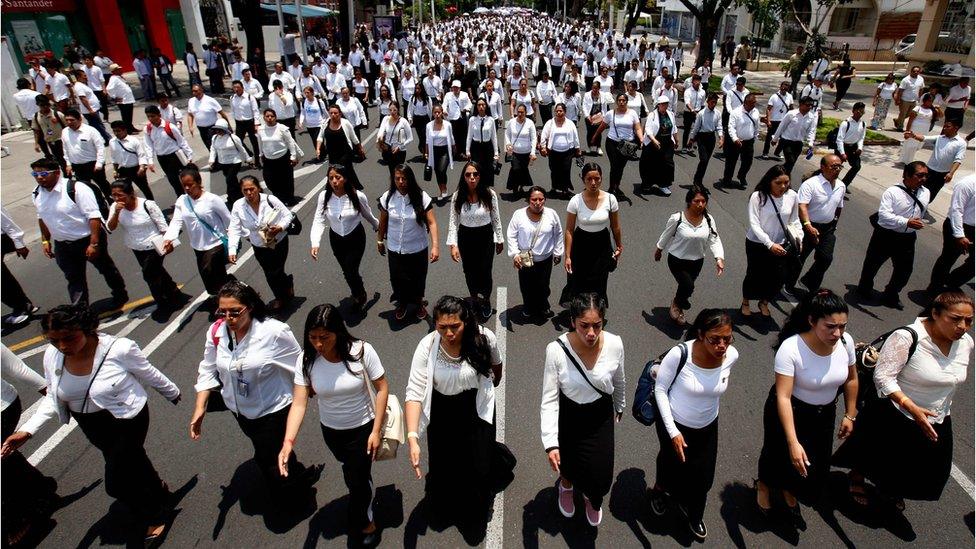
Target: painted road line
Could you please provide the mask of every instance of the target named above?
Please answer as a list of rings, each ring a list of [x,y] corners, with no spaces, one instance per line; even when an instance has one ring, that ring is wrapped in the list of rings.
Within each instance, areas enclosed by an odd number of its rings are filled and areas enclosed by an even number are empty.
[[[496,301],[496,320],[495,327],[496,343],[504,369],[508,367],[506,354],[507,332],[507,287],[498,287]],[[504,544],[504,492],[500,492],[494,499],[492,519],[487,527],[485,542],[485,547],[489,549],[502,548]],[[499,442],[505,442],[505,390],[507,375],[503,375],[500,383],[495,389],[495,404],[496,438]]]
[[[976,487],[973,482],[955,463],[952,463],[950,472],[953,479],[966,491],[970,498],[976,501]]]

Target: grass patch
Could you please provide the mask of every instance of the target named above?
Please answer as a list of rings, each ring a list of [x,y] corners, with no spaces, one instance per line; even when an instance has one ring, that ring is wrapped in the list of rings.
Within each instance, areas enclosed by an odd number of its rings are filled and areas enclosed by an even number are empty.
[[[871,83],[877,84],[885,82],[886,78],[885,76],[870,76],[861,78],[862,82]]]
[[[826,139],[828,133],[839,126],[843,120],[834,118],[823,117],[821,123],[818,127],[815,138],[817,142],[823,143]],[[868,128],[865,137],[865,143],[876,144],[892,144],[899,142],[879,132],[874,131]]]
[[[721,84],[723,77],[712,75],[709,78],[707,90],[709,92],[722,93]],[[756,87],[750,87],[748,84],[748,75],[746,88],[750,92],[756,93],[760,91],[760,89]]]

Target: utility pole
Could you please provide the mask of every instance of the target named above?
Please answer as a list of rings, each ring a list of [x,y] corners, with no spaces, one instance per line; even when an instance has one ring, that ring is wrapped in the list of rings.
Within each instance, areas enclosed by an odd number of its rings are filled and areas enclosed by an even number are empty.
[[[299,30],[302,46],[301,57],[303,61],[303,64],[308,65],[307,52],[308,48],[307,45],[301,6],[301,0],[294,0],[295,5]]]

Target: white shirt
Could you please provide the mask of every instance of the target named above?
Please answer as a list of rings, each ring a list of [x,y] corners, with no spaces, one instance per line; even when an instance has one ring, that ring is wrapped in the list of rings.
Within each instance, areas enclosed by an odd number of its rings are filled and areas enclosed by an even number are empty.
[[[555,85],[551,80],[547,81],[540,81],[536,84],[536,93],[539,103],[545,105],[551,105],[553,102],[557,91]]]
[[[164,214],[157,204],[153,201],[137,197],[135,208],[131,211],[121,206],[114,201],[110,207],[109,216],[110,220],[118,212],[118,224],[123,230],[125,246],[133,250],[154,250],[152,239],[165,233],[168,227]]]
[[[714,368],[703,368],[693,363],[693,341],[681,344],[687,346],[687,357],[684,365],[676,376],[681,354],[680,346],[675,346],[665,355],[657,369],[654,395],[663,425],[669,436],[673,438],[681,434],[675,423],[694,429],[700,429],[706,427],[718,418],[720,399],[727,389],[732,365],[737,361],[739,353],[733,346],[728,346],[721,365]]]
[[[925,85],[924,78],[920,75],[913,78],[910,74],[901,80],[899,87],[901,90],[901,100],[909,102],[917,100],[921,91]]]
[[[327,112],[325,103],[318,98],[304,101],[297,125],[308,128],[320,128],[324,122]]]
[[[287,127],[283,124],[276,124],[273,126],[262,125],[257,132],[262,157],[269,159],[276,159],[286,154],[290,154],[290,160],[295,160],[298,155],[298,148]]]
[[[798,192],[798,203],[806,205],[810,223],[829,223],[835,220],[837,210],[844,207],[845,184],[838,178],[833,186],[821,175],[817,175],[808,179],[802,183]]]
[[[373,214],[370,207],[368,198],[363,192],[355,191],[361,209],[358,213],[351,200],[349,193],[339,196],[332,194],[326,203],[326,191],[321,191],[319,195],[310,233],[311,247],[318,248],[327,225],[334,232],[340,236],[346,236],[352,232],[364,221],[368,222],[374,231],[378,230],[379,224],[378,220]]]
[[[281,96],[274,92],[270,93],[268,97],[268,105],[275,111],[277,118],[282,120],[294,118],[296,116],[295,109],[295,96],[287,90],[283,90]]]
[[[694,139],[700,133],[706,133],[713,134],[721,127],[721,115],[717,109],[709,109],[707,106],[699,111],[693,124],[690,136],[690,139]]]
[[[223,165],[238,164],[252,161],[252,157],[245,148],[240,138],[233,134],[225,132],[224,134],[213,134],[209,154],[209,161],[211,165],[218,163]]]
[[[564,253],[564,239],[563,231],[559,217],[555,210],[544,206],[539,222],[533,222],[528,215],[528,207],[524,207],[514,212],[507,229],[507,239],[508,255],[513,258],[521,252],[531,249],[534,260],[539,261],[546,259],[553,255],[561,257]],[[533,246],[533,237],[538,229],[538,235]]]
[[[704,87],[700,86],[697,91],[692,87],[686,88],[683,97],[687,109],[695,113],[705,108],[706,104],[707,93]]]
[[[386,246],[389,251],[401,254],[412,254],[427,249],[428,245],[427,225],[423,222],[418,223],[416,213],[408,195],[404,195],[397,191],[386,191],[379,199],[379,208],[388,213],[388,222],[386,236],[387,242]],[[422,192],[422,212],[430,211],[432,204],[432,199],[426,192]]]
[[[769,248],[774,244],[782,244],[786,238],[782,227],[794,225],[799,229],[798,204],[798,194],[790,188],[781,197],[777,198],[770,195],[764,204],[761,195],[758,191],[751,193],[748,205],[749,226],[746,233],[746,238],[753,242],[759,243]],[[782,222],[777,220],[777,215]]]
[[[974,350],[974,344],[971,334],[967,333],[960,339],[952,342],[948,354],[944,354],[934,342],[926,329],[922,318],[918,318],[910,326],[917,333],[918,343],[912,356],[908,355],[912,340],[911,335],[905,330],[897,330],[888,337],[880,350],[873,377],[879,395],[884,397],[902,390],[917,406],[934,412],[935,416],[926,418],[933,424],[941,424],[950,413],[952,399],[959,385],[965,382]],[[915,419],[892,401],[894,406],[910,419]]]
[[[807,84],[801,91],[799,97],[801,99],[808,97],[815,102],[812,107],[812,111],[816,112],[821,109],[821,103],[823,95],[823,87],[818,87],[812,84]]]
[[[293,385],[297,362],[301,354],[301,347],[287,324],[271,318],[262,321],[254,318],[243,339],[230,346],[234,337],[227,323],[219,321],[220,325],[214,334],[217,340],[216,346],[210,334],[215,332],[211,326],[206,329],[204,355],[198,367],[198,378],[194,390],[201,392],[222,386],[220,392],[229,410],[250,419],[255,419],[280,410],[292,403]]]
[[[253,77],[249,79],[243,79],[241,82],[244,88],[244,92],[259,101],[264,95],[264,89],[259,81]]]
[[[922,218],[925,214],[925,209],[929,203],[930,193],[926,187],[922,186],[914,192],[915,200],[909,195],[910,189],[902,185],[893,185],[884,191],[881,198],[878,213],[878,225],[886,229],[901,233],[913,233],[917,230],[907,226],[907,221],[912,218]],[[922,207],[917,204],[916,200]]]
[[[392,121],[390,115],[383,118],[377,134],[377,141],[386,143],[391,149],[396,147],[403,151],[413,140],[413,134],[412,129],[408,121],[404,117],[399,117],[395,125]],[[495,124],[491,123],[492,131]]]
[[[112,138],[109,143],[109,147],[113,163],[121,167],[137,167],[141,165],[148,165],[152,163],[152,160],[144,145],[143,140],[131,135],[127,135],[124,140],[120,140],[116,137]]]
[[[13,242],[15,249],[20,249],[25,247],[25,244],[23,240],[24,232],[13,220],[9,215],[6,208],[0,207],[0,220],[2,220],[2,232],[10,238]]]
[[[899,85],[893,82],[890,85],[884,82],[878,83],[877,89],[880,90],[879,95],[879,99],[884,100],[891,100],[896,90],[898,89]]]
[[[576,403],[585,404],[594,402],[603,396],[594,390],[590,383],[604,393],[612,395],[615,411],[620,414],[626,406],[625,365],[624,347],[620,337],[604,330],[602,334],[603,344],[593,368],[588,370],[571,345],[566,334],[559,336],[559,338],[584,370],[584,374],[589,378],[589,383],[582,376],[558,342],[552,342],[547,345],[543,377],[540,417],[543,448],[547,449],[559,448],[559,393]]]
[[[533,153],[535,142],[536,144],[536,130],[535,125],[530,119],[526,118],[525,122],[519,122],[516,118],[512,118],[507,122],[505,134],[505,143],[506,147],[510,145],[513,147],[513,152],[519,154]]]
[[[123,78],[117,75],[114,75],[110,78],[105,90],[108,96],[117,102],[121,99],[121,104],[134,104],[135,100],[132,88],[125,82]]]
[[[105,145],[103,137],[92,126],[82,123],[77,131],[69,127],[62,128],[62,141],[67,165],[95,162],[96,169],[103,167],[105,163],[104,152]]]
[[[923,144],[931,144],[933,150],[932,154],[926,164],[930,171],[945,173],[950,171],[954,163],[962,163],[964,159],[966,150],[966,142],[961,136],[957,135],[951,138],[944,135],[934,135],[924,137]]]
[[[163,121],[169,121],[171,125],[176,125],[182,131],[183,114],[181,110],[170,103],[164,108],[160,106],[160,116]]]
[[[609,112],[604,115],[605,123],[609,130],[607,137],[615,141],[632,141],[636,138],[634,128],[635,123],[639,125],[639,117],[633,111],[629,110],[622,114],[614,110]]]
[[[968,103],[968,99],[973,92],[972,86],[962,87],[957,84],[949,89],[946,99],[946,108],[960,109],[964,108]]]
[[[773,137],[774,142],[780,139],[792,141],[806,142],[808,147],[812,147],[817,125],[817,115],[815,110],[811,109],[805,116],[797,109],[793,109],[784,116]]]
[[[794,378],[792,395],[801,401],[811,405],[820,406],[833,402],[837,397],[839,387],[847,380],[850,366],[855,365],[854,341],[850,333],[845,332],[842,337],[835,345],[830,355],[820,356],[813,352],[799,334],[787,338],[776,352],[774,362],[774,373]]]
[[[187,68],[188,72],[195,73],[199,73],[199,66],[196,54],[192,52],[186,52],[184,61]]]
[[[77,98],[79,98],[79,108],[82,112],[82,114],[89,114],[98,112],[101,107],[101,103],[91,87],[81,82],[75,82],[73,86],[74,93]],[[84,112],[84,106],[80,100],[82,97],[86,99],[91,110],[88,112]]]
[[[175,153],[181,150],[187,159],[193,159],[193,152],[188,143],[177,126],[168,122],[162,122],[159,127],[148,124],[146,126],[146,130],[144,136],[149,162],[149,166],[153,164],[153,155],[162,156]],[[166,130],[167,123],[169,126],[169,134]]]
[[[557,123],[555,117],[546,122],[541,132],[539,140],[540,146],[559,152],[574,151],[580,147],[579,135],[577,125],[570,120],[565,118],[561,126]]]
[[[67,181],[63,176],[50,191],[38,186],[37,195],[33,197],[38,219],[42,220],[49,230],[53,241],[67,242],[89,237],[91,233],[89,221],[93,219],[102,219],[93,190],[86,184],[75,184],[75,201],[71,200],[67,193]]]
[[[767,108],[769,112],[769,120],[772,122],[782,121],[787,113],[791,110],[793,103],[792,95],[788,92],[784,94],[780,92],[776,92],[768,99]]]
[[[461,116],[463,111],[470,113],[473,109],[472,103],[467,93],[463,91],[456,95],[452,92],[445,95],[443,102],[445,109],[445,118],[450,121],[458,120]]]
[[[39,110],[39,108],[36,103],[36,97],[43,94],[30,89],[22,89],[13,94],[16,103],[22,117],[28,120],[32,120],[34,116]]]
[[[232,116],[236,122],[249,122],[253,124],[261,118],[256,99],[250,95],[246,91],[240,95],[234,94],[230,98]]]
[[[217,119],[218,115],[222,110],[221,105],[212,97],[205,95],[200,99],[191,96],[187,106],[187,112],[194,117],[195,124],[199,127],[209,127],[213,126]]]
[[[367,124],[367,120],[364,108],[362,104],[358,98],[350,96],[348,100],[340,98],[334,102],[339,108],[345,120],[354,126],[359,126]],[[382,104],[380,108],[382,109]]]
[[[448,233],[446,245],[453,246],[458,244],[458,226],[473,227],[479,227],[491,225],[493,234],[493,242],[497,244],[504,243],[500,218],[498,198],[494,190],[489,189],[491,196],[491,209],[486,208],[480,201],[474,204],[469,203],[466,197],[462,198],[463,202],[460,214],[457,213],[454,205],[458,197],[458,192],[453,193],[448,204],[450,212]]]
[[[698,225],[694,225],[685,217],[684,212],[677,212],[669,217],[657,243],[657,248],[683,260],[698,260],[705,257],[706,245],[716,260],[724,259],[724,251],[722,243],[717,231],[717,226],[714,219],[709,213],[705,215]]]
[[[179,235],[184,223],[190,238],[190,244],[193,249],[199,251],[204,251],[215,248],[222,244],[220,235],[226,235],[230,220],[230,214],[223,200],[215,194],[204,191],[198,200],[189,199],[193,206],[192,210],[187,205],[188,195],[181,195],[175,202],[172,218],[164,236],[164,240],[175,240]],[[219,234],[215,234],[201,223],[201,218]]]
[[[46,85],[50,88],[51,92],[54,97],[54,101],[57,102],[64,100],[70,97],[71,82],[65,74],[59,72],[55,72],[46,78]]]
[[[567,212],[576,215],[576,227],[587,232],[598,232],[609,228],[610,224],[610,214],[619,210],[619,205],[615,195],[605,192],[601,192],[600,202],[596,210],[591,210],[586,204],[581,193],[574,195],[570,200],[567,206]]]
[[[259,201],[258,213],[254,210],[244,197],[239,199],[232,206],[230,224],[228,230],[228,247],[232,250],[237,250],[242,237],[247,236],[252,246],[264,248],[268,247],[258,230],[263,226],[276,226],[286,230],[295,216],[277,197],[261,193]],[[287,237],[286,231],[282,230],[275,236],[275,242],[279,243]]]
[[[853,118],[849,118],[839,125],[836,144],[838,151],[842,154],[847,154],[846,150],[849,148],[851,153],[863,149],[863,143],[866,132],[866,124],[863,120],[855,122]]]
[[[3,376],[0,380],[0,410],[4,410],[18,398],[17,390],[9,381],[13,381],[39,391],[46,386],[45,378],[30,368],[5,345],[0,344],[0,372]]]
[[[954,183],[951,196],[950,206],[947,216],[950,221],[953,237],[962,239],[965,235],[964,225],[972,226],[976,217],[976,182],[976,175],[970,175]]]
[[[740,140],[745,141],[754,139],[757,137],[760,119],[760,114],[758,109],[754,108],[746,114],[744,105],[731,111],[728,124],[728,130],[729,138],[733,141]]]
[[[283,85],[284,91],[288,92],[290,90],[294,89],[296,85],[295,79],[287,72],[283,72],[281,73],[273,73],[269,75],[269,82],[267,86],[269,97],[274,94],[275,89],[273,85],[276,80],[281,82]]]
[[[349,353],[354,357],[361,355],[361,359],[345,362],[330,362],[318,354],[309,368],[309,378],[305,376],[303,370],[303,358],[300,354],[295,370],[294,385],[311,386],[318,404],[320,422],[329,429],[346,430],[357,428],[374,420],[375,416],[372,399],[366,389],[364,375],[372,382],[381,378],[386,374],[377,352],[369,343],[362,341],[355,341]]]

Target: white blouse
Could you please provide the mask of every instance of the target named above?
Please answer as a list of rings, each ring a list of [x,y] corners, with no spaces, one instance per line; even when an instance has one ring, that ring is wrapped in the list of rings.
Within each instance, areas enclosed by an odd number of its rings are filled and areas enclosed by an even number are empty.
[[[326,225],[334,232],[341,236],[346,236],[355,230],[358,225],[364,220],[370,224],[375,232],[378,228],[379,224],[378,220],[373,214],[368,202],[368,198],[364,193],[356,191],[360,206],[361,213],[356,211],[348,193],[340,196],[333,194],[329,197],[328,203],[325,202],[326,191],[322,191],[319,195],[310,233],[311,247],[320,247],[321,239],[325,231]]]
[[[516,110],[519,105],[524,105],[526,109],[526,115],[530,117],[535,113],[532,104],[535,98],[531,90],[527,90],[524,95],[515,90],[511,96]]]
[[[147,199],[137,197],[135,208],[131,211],[122,207],[118,215],[119,226],[124,229],[124,242],[127,247],[133,250],[150,250],[155,248],[151,240],[166,232],[168,227],[163,212],[155,202]],[[118,203],[112,203],[108,217],[112,218],[120,208]]]
[[[836,399],[839,387],[847,380],[850,366],[855,363],[854,340],[849,332],[845,332],[841,340],[837,342],[830,356],[820,356],[813,352],[799,334],[786,339],[775,354],[774,367],[775,373],[794,378],[792,395],[803,402],[818,406],[830,403]]]
[[[288,153],[291,161],[296,160],[299,153],[298,145],[292,137],[287,126],[277,123],[273,126],[262,125],[257,132],[260,147],[262,156],[267,159],[277,159]]]
[[[413,140],[413,134],[412,129],[408,121],[404,117],[399,117],[396,123],[393,123],[390,116],[386,116],[381,123],[376,138],[378,142],[386,143],[391,149],[395,147],[404,150]]]
[[[670,216],[658,241],[657,248],[683,260],[698,260],[704,258],[706,245],[715,259],[724,259],[724,251],[721,240],[717,232],[717,227],[714,219],[710,214],[706,214],[709,219],[703,218],[696,227],[685,217],[684,212],[677,212]]]
[[[576,223],[576,227],[587,232],[598,232],[608,228],[610,225],[610,214],[619,211],[619,205],[616,197],[612,194],[601,191],[600,203],[595,210],[591,210],[586,204],[582,193],[574,195],[570,200],[567,207],[567,212],[577,216]]]
[[[681,434],[675,423],[695,429],[700,429],[709,425],[718,417],[720,398],[727,389],[731,367],[737,361],[739,354],[734,347],[728,346],[721,365],[714,368],[702,368],[695,364],[692,357],[693,341],[682,343],[687,346],[687,359],[676,380],[675,374],[679,365],[681,352],[680,346],[675,346],[665,355],[657,369],[654,394],[660,414],[660,418],[669,436],[673,438]]]
[[[245,197],[238,199],[232,207],[230,225],[228,231],[228,245],[231,250],[237,250],[242,237],[247,236],[253,247],[267,247],[259,231],[261,225],[276,226],[286,229],[291,224],[294,214],[276,196],[260,193],[258,213],[254,210]],[[276,235],[275,242],[280,243],[287,235],[287,231],[283,230]]]
[[[545,357],[541,409],[540,413],[542,440],[544,449],[558,448],[559,395],[561,393],[574,402],[581,404],[591,403],[602,397],[591,386],[569,359],[560,344],[554,341],[548,344]],[[593,385],[613,397],[614,408],[617,413],[622,413],[626,405],[625,388],[624,348],[621,337],[603,330],[603,346],[595,364],[586,374]],[[559,337],[582,367],[583,363],[572,347],[565,333]]]
[[[224,165],[239,164],[252,161],[252,157],[244,146],[240,138],[230,133],[226,133],[222,135],[214,134],[209,154],[209,161],[211,165],[218,163]]]
[[[536,142],[536,128],[534,124],[531,120],[527,119],[523,122],[519,122],[516,118],[512,118],[507,122],[505,134],[505,143],[506,147],[511,145],[513,149],[513,153],[522,154],[532,154]]]
[[[491,207],[490,211],[479,201],[473,205],[465,199],[465,201],[461,208],[460,216],[453,205],[458,198],[458,192],[453,193],[449,202],[450,213],[448,234],[446,244],[450,246],[457,245],[459,225],[467,227],[479,227],[491,224],[493,231],[493,243],[504,243],[500,218],[498,198],[494,190],[489,189],[491,196]]]
[[[564,253],[564,238],[563,231],[559,217],[555,210],[545,207],[539,221],[534,223],[528,216],[528,207],[524,207],[514,212],[507,229],[508,255],[513,258],[522,251],[528,251],[533,240],[533,236],[538,228],[539,233],[531,249],[534,260],[539,261],[546,259],[553,255],[561,257]]]
[[[415,210],[408,195],[404,195],[397,191],[387,191],[379,199],[379,208],[388,213],[388,219],[386,236],[387,242],[386,247],[389,251],[401,254],[410,254],[419,252],[428,248],[428,229],[424,221],[418,222]],[[432,207],[432,199],[427,193],[422,191],[422,211],[427,213]]]
[[[746,233],[746,238],[753,242],[759,243],[769,248],[775,243],[780,245],[787,239],[783,231],[783,226],[795,225],[799,228],[798,205],[798,194],[791,189],[787,189],[783,196],[777,198],[770,195],[764,204],[759,191],[753,192],[749,199],[748,208],[749,226]],[[777,220],[777,216],[782,220],[782,224]]]
[[[164,240],[174,241],[179,235],[185,223],[189,239],[190,246],[195,250],[202,251],[213,249],[222,244],[221,236],[226,235],[230,222],[230,214],[223,200],[215,194],[204,191],[198,199],[194,200],[184,194],[177,199],[174,208],[173,216],[164,235]],[[201,219],[211,227],[209,229],[202,223]]]
[[[367,375],[370,381],[376,381],[386,374],[377,353],[369,343],[362,341],[352,343],[351,356],[362,355],[360,360],[349,361],[348,363],[328,361],[320,355],[316,357],[309,369],[310,379],[306,378],[303,372],[303,355],[299,355],[295,368],[294,385],[311,386],[318,404],[319,414],[321,424],[331,429],[343,430],[354,429],[373,421],[375,417],[372,399],[367,392],[363,375]]]
[[[578,129],[575,123],[568,119],[564,119],[562,125],[559,125],[554,118],[546,122],[542,130],[540,137],[540,144],[551,150],[559,152],[574,151],[581,148]]]
[[[497,156],[498,152],[496,124],[494,119],[490,116],[473,116],[469,120],[465,148],[465,152],[470,155],[471,145],[472,142],[491,143],[493,154]],[[481,167],[484,169],[490,169],[490,167]]]
[[[890,84],[883,82],[878,84],[877,89],[880,90],[879,95],[879,99],[884,100],[891,100],[894,94],[898,87],[898,84],[894,82]]]

